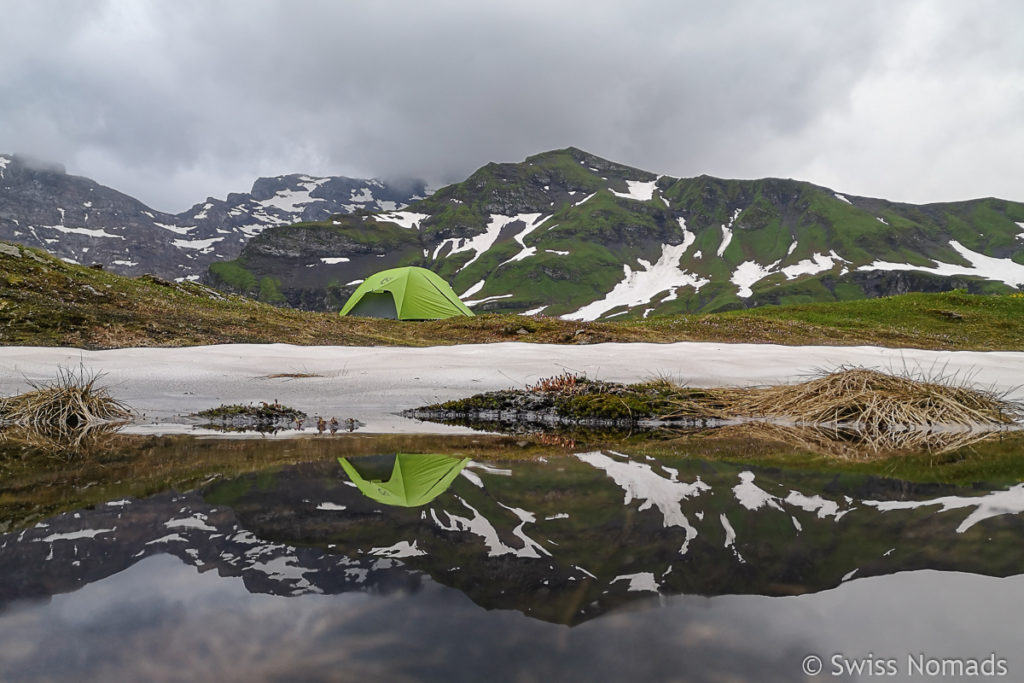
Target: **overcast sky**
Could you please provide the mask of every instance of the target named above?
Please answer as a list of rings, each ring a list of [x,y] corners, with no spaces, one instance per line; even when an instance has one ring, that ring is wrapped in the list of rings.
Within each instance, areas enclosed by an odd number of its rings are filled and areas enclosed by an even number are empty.
[[[0,0],[0,153],[22,152],[67,165],[68,170],[126,192],[161,210],[177,212],[210,196],[248,190],[256,176],[298,172],[359,177],[422,177],[436,185],[459,180],[489,161],[519,161],[532,154],[570,145],[647,170],[676,176],[787,177],[809,180],[848,193],[915,202],[944,201],[984,196],[1024,199],[1024,2],[972,0],[902,2],[894,0],[663,1],[535,0],[366,1]]]

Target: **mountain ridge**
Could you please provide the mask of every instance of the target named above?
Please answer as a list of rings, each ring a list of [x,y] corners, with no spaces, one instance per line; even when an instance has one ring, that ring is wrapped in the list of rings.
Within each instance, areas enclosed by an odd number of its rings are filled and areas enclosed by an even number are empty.
[[[488,162],[462,182],[444,186],[427,197],[425,185],[294,174],[256,179],[250,192],[211,198],[175,215],[155,212],[139,201],[85,178],[67,175],[62,166],[0,154],[0,238],[42,247],[69,261],[100,264],[120,274],[196,280],[271,303],[312,310],[337,310],[364,277],[389,266],[418,265],[436,270],[478,311],[537,314],[584,320],[715,311],[766,305],[848,300],[920,291],[1010,292],[1024,284],[1024,204],[993,198],[919,205],[842,193],[806,181],[778,178],[731,180],[705,175],[681,179],[635,168],[571,147],[531,155],[521,162]]]
[[[321,177],[298,173],[256,179],[248,193],[229,193],[224,200],[211,197],[176,215],[155,210],[134,198],[82,176],[68,175],[63,166],[39,161],[20,155],[0,154],[0,238],[46,249],[61,258],[86,265],[96,263],[124,275],[151,273],[170,279],[199,279],[214,260],[235,258],[247,240],[269,226],[292,224],[304,220],[322,220],[333,214],[357,211],[397,209],[426,192],[423,182],[389,183],[376,179],[355,179],[338,176]]]
[[[675,178],[625,166],[571,147],[534,155],[519,163],[488,163],[460,183],[449,185],[399,211],[270,229],[244,247],[236,261],[211,265],[210,284],[291,306],[336,310],[363,277],[387,266],[420,265],[437,271],[479,311],[535,313],[585,320],[722,310],[771,304],[854,299],[917,291],[943,291],[959,287],[974,292],[1007,292],[1024,283],[1024,204],[991,198],[918,205],[844,194],[809,182],[786,179],[729,180],[711,177]],[[268,256],[275,242],[317,242],[316,253],[293,249],[286,257]],[[269,297],[259,283],[270,285]]]

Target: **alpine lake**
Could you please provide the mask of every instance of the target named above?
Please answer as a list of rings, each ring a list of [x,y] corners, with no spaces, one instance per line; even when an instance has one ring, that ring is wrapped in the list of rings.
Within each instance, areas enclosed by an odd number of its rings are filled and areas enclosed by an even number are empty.
[[[504,681],[1024,680],[1019,621],[1024,606],[1024,434],[1011,431],[885,457],[856,457],[847,439],[831,454],[820,439],[796,439],[735,426],[640,434],[587,433],[426,435],[306,434],[285,438],[97,434],[71,457],[8,431],[0,442],[0,679],[7,681]]]

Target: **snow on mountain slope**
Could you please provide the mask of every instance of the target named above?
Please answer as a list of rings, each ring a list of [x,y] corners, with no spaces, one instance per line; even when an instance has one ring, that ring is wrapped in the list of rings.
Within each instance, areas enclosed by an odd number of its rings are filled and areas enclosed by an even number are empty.
[[[235,258],[247,240],[269,227],[327,219],[330,215],[366,211],[396,210],[425,195],[423,182],[400,187],[380,181],[296,174],[257,179],[249,193],[232,193],[225,199],[210,198],[177,215],[154,211],[135,199],[85,178],[66,174],[62,167],[15,155],[0,155],[0,238],[46,249],[59,257],[84,264],[97,263],[123,274],[134,275],[149,272],[167,278],[181,279],[202,277],[212,261]]]
[[[707,279],[681,269],[678,263],[690,244],[685,242],[679,245],[662,245],[662,253],[657,262],[653,264],[642,259],[638,260],[643,269],[634,271],[627,263],[623,265],[624,277],[604,298],[586,305],[575,312],[561,316],[569,320],[593,321],[615,308],[624,306],[635,307],[650,303],[658,294],[669,291],[671,297],[679,287],[690,286],[697,291],[708,283]]]
[[[1008,258],[993,258],[966,248],[956,240],[949,241],[949,245],[971,264],[967,266],[936,261],[935,267],[920,266],[911,264],[876,261],[858,268],[861,271],[918,271],[944,275],[970,275],[1000,281],[1010,286],[1019,287],[1024,284],[1024,266]]]

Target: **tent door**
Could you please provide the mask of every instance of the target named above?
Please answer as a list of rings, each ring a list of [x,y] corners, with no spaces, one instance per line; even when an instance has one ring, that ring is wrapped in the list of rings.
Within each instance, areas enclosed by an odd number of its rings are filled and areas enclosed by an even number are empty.
[[[354,316],[397,319],[397,312],[393,295],[389,292],[366,292],[358,302],[348,314]]]

